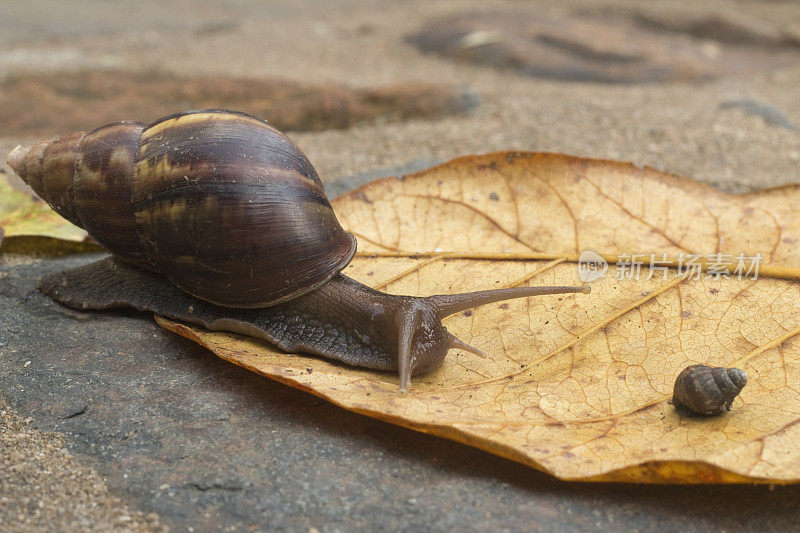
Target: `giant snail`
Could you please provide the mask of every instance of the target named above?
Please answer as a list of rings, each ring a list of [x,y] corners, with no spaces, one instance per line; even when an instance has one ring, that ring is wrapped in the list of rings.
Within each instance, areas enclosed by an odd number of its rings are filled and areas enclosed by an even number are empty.
[[[13,170],[62,216],[81,227],[113,256],[88,265],[45,277],[40,284],[44,292],[65,305],[79,309],[136,308],[181,321],[265,339],[285,351],[313,354],[372,369],[397,370],[402,391],[409,387],[411,376],[438,367],[451,347],[483,355],[451,334],[441,323],[444,317],[477,306],[511,298],[589,291],[588,287],[517,287],[460,294],[413,297],[381,293],[340,274],[356,252],[356,239],[339,225],[315,168],[290,139],[263,120],[236,111],[207,110],[173,114],[149,124],[123,121],[27,147],[16,147],[7,158]]]

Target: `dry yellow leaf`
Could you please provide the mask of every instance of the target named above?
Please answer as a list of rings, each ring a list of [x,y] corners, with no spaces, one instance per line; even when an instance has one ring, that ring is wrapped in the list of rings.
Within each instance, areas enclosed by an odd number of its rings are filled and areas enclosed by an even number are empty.
[[[697,483],[800,482],[800,289],[797,246],[800,239],[799,186],[739,196],[729,195],[689,180],[625,164],[548,154],[500,154],[463,158],[401,180],[388,179],[373,183],[333,202],[343,225],[358,235],[362,254],[345,270],[348,275],[387,292],[420,295],[525,284],[566,285],[578,283],[577,254],[588,249],[610,257],[639,253],[647,259],[638,276],[630,264],[610,264],[605,276],[593,282],[592,294],[551,296],[492,304],[448,318],[444,323],[455,336],[489,353],[487,359],[453,350],[438,371],[414,378],[410,392],[400,395],[395,375],[347,367],[312,357],[279,353],[262,342],[161,321],[162,325],[207,346],[223,358],[261,374],[311,392],[351,410],[414,429],[457,440],[571,480]],[[751,380],[727,415],[710,419],[682,418],[668,402],[676,375],[686,366],[697,363],[744,368]],[[761,257],[759,278],[734,275],[735,256]],[[703,270],[649,267],[650,254],[670,265],[694,255],[703,257]],[[453,257],[438,256],[436,250],[459,252]]]
[[[83,244],[87,236],[86,232],[64,219],[43,201],[28,193],[12,186],[5,175],[0,175],[0,243],[3,247],[3,251],[21,251],[29,253],[58,252],[65,250],[77,252],[86,251],[97,251],[97,247]]]

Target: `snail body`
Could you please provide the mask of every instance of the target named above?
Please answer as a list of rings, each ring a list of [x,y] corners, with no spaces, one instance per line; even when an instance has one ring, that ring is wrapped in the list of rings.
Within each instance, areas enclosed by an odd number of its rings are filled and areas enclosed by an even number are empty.
[[[87,266],[43,278],[41,290],[65,305],[82,309],[132,307],[217,330],[231,331],[265,339],[285,350],[297,350],[370,368],[399,371],[401,391],[409,387],[411,375],[437,367],[451,347],[482,353],[458,340],[440,323],[444,317],[472,307],[506,299],[545,294],[588,292],[588,287],[520,287],[463,294],[422,297],[387,295],[339,274],[355,254],[357,240],[339,225],[319,177],[306,156],[286,136],[259,118],[233,111],[206,110],[170,115],[148,125],[138,122],[119,122],[11,151],[7,163],[57,212],[89,233],[112,257]]]
[[[693,413],[701,415],[718,415],[730,410],[733,401],[747,383],[747,375],[743,370],[736,368],[712,367],[705,365],[692,365],[685,368],[678,377],[675,383],[672,403],[677,407],[687,409]]]

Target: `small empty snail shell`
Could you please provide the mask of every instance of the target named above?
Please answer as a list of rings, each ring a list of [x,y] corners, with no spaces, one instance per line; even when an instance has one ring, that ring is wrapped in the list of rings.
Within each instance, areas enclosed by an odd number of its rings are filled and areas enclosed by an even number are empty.
[[[712,367],[705,365],[692,365],[685,368],[676,379],[672,402],[677,408],[684,408],[698,415],[717,415],[730,410],[733,401],[747,383],[747,375],[743,370],[736,368]]]

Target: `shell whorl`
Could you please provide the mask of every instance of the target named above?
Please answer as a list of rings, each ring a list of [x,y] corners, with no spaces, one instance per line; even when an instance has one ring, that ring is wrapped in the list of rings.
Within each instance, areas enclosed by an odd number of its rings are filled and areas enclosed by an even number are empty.
[[[47,202],[62,216],[74,224],[81,226],[77,211],[73,186],[75,155],[79,144],[86,133],[79,132],[67,136],[39,143],[27,148],[18,146],[9,154],[7,161],[17,174],[30,185],[37,195]]]
[[[733,401],[747,383],[747,375],[743,370],[736,368],[714,367],[703,365],[691,365],[683,370],[676,380],[673,395],[673,405],[686,408],[695,413],[703,415],[716,415],[730,409]]]
[[[138,243],[138,234],[134,224],[132,206],[130,202],[131,174],[140,136],[145,125],[137,122],[117,122],[100,127],[88,133],[81,132],[37,144],[27,148],[18,146],[9,155],[7,161],[19,176],[30,185],[36,194],[49,203],[59,214],[84,229],[103,247],[133,264],[143,266],[151,264]]]
[[[340,227],[318,176],[308,159],[287,137],[262,120],[242,113],[222,110],[208,110],[169,115],[147,126],[137,122],[110,123],[87,134],[80,133],[13,151],[8,158],[9,165],[64,217],[80,226],[108,250],[133,264],[149,266],[165,275],[182,290],[213,303],[231,307],[262,307],[285,301],[319,287],[343,269],[355,253],[356,241]]]

